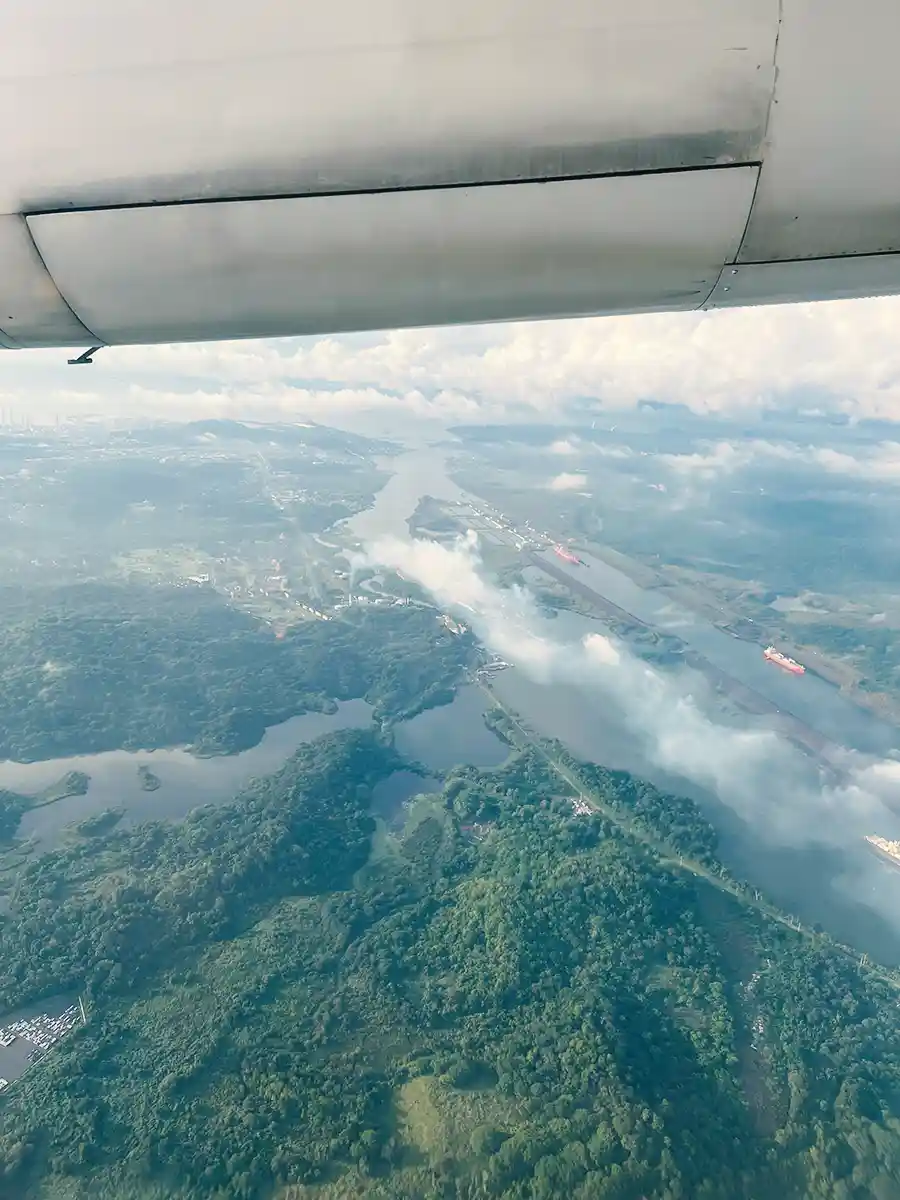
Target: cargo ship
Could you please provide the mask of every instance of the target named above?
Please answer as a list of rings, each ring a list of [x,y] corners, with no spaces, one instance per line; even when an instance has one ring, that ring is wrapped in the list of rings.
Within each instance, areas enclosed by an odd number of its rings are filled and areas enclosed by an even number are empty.
[[[865,840],[876,854],[896,868],[900,870],[900,842],[892,841],[876,836],[865,835]]]
[[[569,550],[560,544],[556,544],[554,548],[555,553],[563,560],[575,565],[584,565],[583,561],[581,560]]]
[[[806,669],[804,666],[792,658],[779,651],[773,646],[769,645],[763,652],[766,660],[775,664],[783,669],[795,674],[804,674]]]

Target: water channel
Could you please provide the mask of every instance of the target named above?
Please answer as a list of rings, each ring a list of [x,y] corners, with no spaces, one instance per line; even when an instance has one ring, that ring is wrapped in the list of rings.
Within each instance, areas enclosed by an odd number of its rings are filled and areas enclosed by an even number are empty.
[[[226,803],[252,779],[276,772],[301,745],[328,733],[350,728],[367,728],[371,723],[371,708],[363,699],[339,703],[335,714],[309,713],[269,728],[258,745],[240,754],[200,758],[180,748],[142,752],[119,751],[23,764],[9,761],[0,762],[0,787],[32,795],[57,782],[70,771],[85,772],[90,780],[86,795],[70,797],[26,812],[16,834],[21,839],[32,839],[44,851],[63,841],[67,827],[110,809],[124,809],[121,825],[125,827],[149,820],[178,819],[200,805]],[[424,778],[407,771],[397,772],[378,786],[375,800],[386,815],[414,794],[439,785],[439,776],[461,761],[484,769],[500,764],[509,752],[484,724],[483,715],[489,701],[477,687],[461,687],[451,705],[422,713],[397,727],[396,742],[401,753],[429,768],[436,775]],[[141,787],[140,767],[147,767],[160,784],[150,792]]]
[[[595,691],[570,684],[536,682],[525,670],[513,668],[497,676],[493,685],[499,697],[524,716],[538,733],[559,739],[581,757],[643,776],[665,789],[691,795],[718,829],[722,859],[736,872],[809,924],[819,923],[841,939],[893,964],[900,959],[900,878],[900,874],[866,853],[861,837],[870,831],[900,838],[900,819],[887,814],[877,832],[870,828],[862,811],[855,822],[847,812],[836,814],[825,804],[811,819],[820,826],[831,821],[849,841],[830,850],[811,844],[776,845],[763,825],[739,814],[720,796],[686,778],[669,774],[647,758],[646,745],[615,707]],[[676,635],[720,669],[828,739],[869,755],[886,756],[898,749],[898,731],[854,705],[830,684],[810,673],[800,678],[783,674],[763,660],[760,647],[727,635],[701,616],[672,603],[669,598],[637,585],[627,576],[594,556],[585,556],[587,565],[579,570],[599,593],[649,625]],[[407,522],[423,495],[454,501],[469,499],[446,473],[449,448],[432,445],[409,451],[385,462],[394,473],[369,509],[346,524],[363,544],[379,536],[409,537]],[[468,750],[482,745],[484,730],[477,726],[478,704],[460,699],[455,705],[419,716],[417,756],[437,772],[466,757]],[[540,630],[549,638],[570,643],[575,654],[584,634],[598,629],[594,621],[563,613]],[[778,801],[790,806],[793,797],[788,792]],[[766,790],[777,791],[777,780],[771,780]],[[747,718],[747,726],[760,725],[759,719]]]
[[[890,963],[900,962],[900,935],[894,913],[900,913],[900,875],[862,851],[858,842],[827,852],[810,846],[776,846],[754,822],[738,815],[721,795],[715,795],[688,779],[671,777],[648,760],[645,744],[612,704],[592,690],[568,684],[541,684],[517,667],[500,674],[493,683],[499,696],[544,735],[559,738],[581,757],[639,774],[665,788],[693,795],[720,833],[722,857],[736,872],[809,923],[819,922],[842,939]],[[227,802],[250,778],[276,771],[301,743],[337,729],[369,725],[370,708],[359,700],[341,704],[333,715],[306,714],[269,730],[259,745],[237,756],[198,759],[181,750],[161,750],[140,754],[120,752],[33,764],[0,763],[0,786],[33,794],[75,769],[86,772],[92,779],[87,793],[28,813],[19,835],[37,838],[43,847],[57,843],[65,826],[112,807],[126,809],[125,823],[162,817],[177,818],[198,804]],[[729,637],[698,616],[639,586],[607,564],[592,558],[583,570],[597,591],[650,625],[672,631],[724,670],[829,737],[868,753],[886,754],[896,746],[895,732],[854,706],[828,684],[809,675],[799,680],[781,675],[762,661],[759,648]],[[487,700],[479,688],[462,688],[452,704],[419,715],[397,729],[397,748],[435,773],[432,780],[400,772],[380,785],[374,804],[383,818],[459,761],[487,768],[502,763],[508,750],[482,723]],[[409,536],[407,522],[423,494],[456,501],[466,497],[446,473],[446,448],[422,446],[385,461],[394,473],[369,509],[346,522],[347,532],[362,545],[381,535]],[[583,633],[596,630],[596,623],[570,613],[545,622],[547,637],[570,642],[575,653]],[[142,791],[138,767],[144,765],[161,781],[153,792]],[[877,830],[898,837],[899,828]],[[820,820],[831,819],[824,805]],[[870,831],[860,823],[859,836]]]
[[[562,561],[550,550],[537,556],[547,557],[555,568],[583,583],[651,627],[673,634],[719,669],[761,695],[829,740],[865,753],[886,756],[900,749],[900,735],[895,728],[855,705],[835,687],[810,671],[804,676],[792,675],[773,666],[764,659],[759,645],[741,640],[717,628],[698,614],[673,602],[663,594],[639,586],[623,572],[593,555],[583,554],[584,567],[573,566]]]

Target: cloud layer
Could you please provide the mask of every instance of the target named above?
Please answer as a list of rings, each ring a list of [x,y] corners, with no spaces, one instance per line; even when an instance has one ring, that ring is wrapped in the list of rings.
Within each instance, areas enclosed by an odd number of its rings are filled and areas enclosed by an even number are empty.
[[[541,683],[571,683],[597,692],[599,713],[611,704],[639,741],[649,764],[709,789],[773,845],[845,847],[859,842],[862,832],[888,832],[897,822],[885,803],[898,783],[900,764],[888,762],[857,768],[848,753],[846,781],[841,786],[829,785],[809,759],[771,729],[739,729],[716,722],[703,710],[706,682],[694,671],[672,676],[653,669],[608,637],[592,632],[579,643],[567,643],[550,632],[552,624],[542,619],[530,594],[521,588],[498,589],[481,572],[477,535],[471,532],[451,547],[422,539],[380,538],[366,550],[369,564],[397,570],[429,591],[441,608],[459,610],[485,644]]]
[[[782,442],[778,443],[757,439],[750,439],[739,442],[720,441],[706,444],[705,448],[690,454],[662,454],[656,458],[679,474],[696,479],[711,479],[766,460],[810,467],[835,475],[886,483],[900,483],[900,442],[886,441],[871,446],[859,447],[854,455],[827,447],[805,446]]]
[[[330,413],[380,408],[398,412],[413,411],[452,420],[495,419],[503,415],[557,414],[586,401],[611,409],[626,409],[646,400],[682,404],[701,412],[734,412],[781,405],[811,409],[838,409],[855,415],[900,420],[900,297],[689,314],[663,314],[284,340],[125,348],[104,350],[90,371],[73,375],[63,350],[0,353],[0,404],[5,408],[27,405],[34,415],[101,413],[175,416],[217,415],[283,417],[299,411],[320,420]]]
[[[561,473],[553,478],[547,486],[551,491],[560,491],[579,490],[584,488],[587,483],[587,475],[576,473]]]

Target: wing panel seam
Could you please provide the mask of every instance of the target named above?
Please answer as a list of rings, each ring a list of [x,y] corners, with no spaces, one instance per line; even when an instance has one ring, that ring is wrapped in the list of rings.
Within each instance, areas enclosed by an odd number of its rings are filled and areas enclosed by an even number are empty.
[[[539,176],[513,179],[496,179],[461,182],[389,186],[377,188],[344,189],[327,191],[271,192],[236,196],[196,197],[177,200],[143,201],[30,208],[22,214],[25,218],[64,215],[68,213],[114,211],[262,202],[276,200],[318,199],[454,191],[503,187],[518,187],[530,185],[660,176],[665,175],[742,170],[761,167],[761,161],[754,159],[735,162],[639,169],[624,171]]]

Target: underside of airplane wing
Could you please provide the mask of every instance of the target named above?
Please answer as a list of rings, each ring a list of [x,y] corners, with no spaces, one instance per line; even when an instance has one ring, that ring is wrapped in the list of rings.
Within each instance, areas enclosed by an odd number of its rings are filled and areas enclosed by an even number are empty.
[[[900,82],[894,61],[900,38],[900,4],[888,0],[500,0],[297,0],[193,0],[9,0],[0,10],[0,91],[5,121],[0,150],[0,347],[79,346],[289,335],[394,327],[702,308],[900,292]]]

